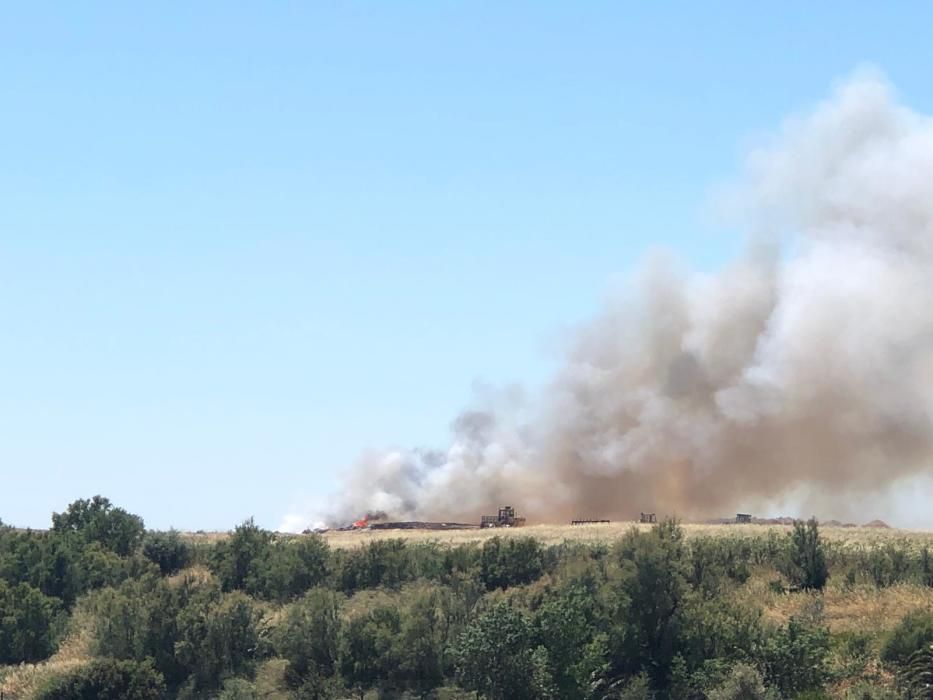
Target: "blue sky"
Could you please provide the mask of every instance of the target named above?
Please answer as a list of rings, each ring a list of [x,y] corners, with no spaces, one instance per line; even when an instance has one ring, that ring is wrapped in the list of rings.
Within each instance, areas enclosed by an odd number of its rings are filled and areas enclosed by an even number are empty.
[[[924,112],[933,109],[928,6],[920,3],[781,3],[753,12],[746,3],[159,3],[147,7],[92,2],[66,5],[35,2],[0,10],[0,519],[40,527],[74,498],[103,493],[158,527],[225,528],[250,515],[271,528],[294,503],[323,496],[363,448],[443,444],[450,421],[469,399],[474,382],[540,384],[554,365],[560,330],[591,315],[648,250],[668,246],[696,268],[713,270],[734,255],[740,239],[704,214],[710,189],[733,175],[748,140],[826,95],[833,82],[867,62],[885,71],[906,103]]]

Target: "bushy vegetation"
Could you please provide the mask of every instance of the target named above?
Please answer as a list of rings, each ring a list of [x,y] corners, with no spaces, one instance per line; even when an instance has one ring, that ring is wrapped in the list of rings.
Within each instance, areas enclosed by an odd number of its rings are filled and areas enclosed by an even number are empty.
[[[351,550],[333,550],[321,536],[281,537],[245,520],[225,540],[196,545],[177,532],[146,532],[142,520],[99,497],[73,502],[43,533],[0,528],[0,664],[36,663],[51,657],[75,625],[89,641],[87,658],[55,672],[33,695],[44,700],[79,698],[312,698],[369,697],[446,698],[631,700],[926,697],[933,667],[933,613],[921,609],[906,616],[890,633],[832,635],[820,613],[821,592],[832,576],[837,586],[931,585],[929,552],[891,544],[869,550],[833,546],[822,540],[817,522],[799,523],[786,535],[686,539],[679,524],[667,520],[647,531],[632,530],[613,543],[544,545],[533,538],[514,536],[461,545],[410,544],[401,539],[377,540]],[[754,575],[771,583],[769,596],[807,595],[812,604],[802,614],[771,621],[754,601],[740,595]],[[272,665],[282,670],[273,680],[259,671]]]

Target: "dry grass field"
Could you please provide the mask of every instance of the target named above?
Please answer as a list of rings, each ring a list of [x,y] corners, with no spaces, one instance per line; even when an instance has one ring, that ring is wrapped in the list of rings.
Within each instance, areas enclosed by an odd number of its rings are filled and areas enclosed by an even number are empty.
[[[612,541],[622,536],[632,528],[649,529],[651,525],[642,525],[629,522],[613,522],[608,524],[566,525],[537,524],[519,528],[495,528],[442,531],[420,530],[377,530],[331,531],[322,535],[330,546],[336,548],[352,548],[361,546],[373,541],[400,538],[408,542],[433,542],[449,545],[483,541],[492,537],[533,537],[546,544],[557,544],[565,541],[591,543]],[[820,527],[821,535],[827,540],[848,546],[869,548],[891,542],[910,543],[911,548],[919,548],[926,544],[933,547],[933,532],[861,527]],[[780,525],[683,524],[686,537],[715,536],[747,537],[764,536],[771,532],[784,534],[792,528]],[[209,533],[206,538],[218,536]]]

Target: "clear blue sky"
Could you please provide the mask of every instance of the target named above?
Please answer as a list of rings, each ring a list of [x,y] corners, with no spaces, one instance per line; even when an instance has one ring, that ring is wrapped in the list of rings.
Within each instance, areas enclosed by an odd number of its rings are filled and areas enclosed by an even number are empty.
[[[272,528],[294,502],[329,492],[336,477],[367,446],[442,444],[474,381],[538,384],[553,365],[552,341],[560,328],[595,313],[610,287],[653,246],[669,246],[698,268],[715,268],[734,253],[738,241],[701,216],[708,190],[733,174],[745,139],[827,94],[832,82],[866,61],[884,70],[908,105],[933,110],[931,16],[927,3],[782,2],[752,11],[748,3],[427,3],[33,3],[5,4],[0,17],[0,519],[40,527],[74,498],[101,493],[144,517],[152,527],[225,528],[250,515]]]

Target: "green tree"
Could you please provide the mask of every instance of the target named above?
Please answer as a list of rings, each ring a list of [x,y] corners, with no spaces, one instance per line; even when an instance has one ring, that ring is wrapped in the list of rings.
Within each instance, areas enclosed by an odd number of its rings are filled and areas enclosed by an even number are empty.
[[[826,659],[829,652],[829,635],[826,629],[809,627],[792,618],[786,626],[776,630],[766,638],[759,651],[759,665],[763,668],[768,684],[778,689],[783,697],[793,697],[802,692],[820,689],[828,677]]]
[[[413,573],[408,555],[409,553],[404,540],[398,539],[374,541],[363,547],[342,554],[342,560],[339,567],[338,577],[342,589],[348,593],[361,589],[383,586],[390,588],[398,588],[403,583],[413,578]]]
[[[536,699],[535,664],[533,658],[533,634],[532,625],[525,615],[505,602],[499,602],[479,615],[462,633],[456,648],[456,665],[459,682],[465,688],[476,692],[490,700],[532,700]]]
[[[802,521],[795,521],[794,526],[781,568],[782,572],[792,584],[803,589],[822,590],[829,576],[826,562],[824,549],[820,538],[818,524],[815,518],[811,518],[805,525]]]
[[[267,560],[272,540],[272,534],[262,529],[251,518],[236,527],[230,538],[217,544],[211,558],[211,568],[219,578],[223,591],[244,590],[254,593],[262,588],[263,565]]]
[[[398,647],[400,651],[399,675],[407,687],[423,698],[428,696],[433,690],[442,684],[444,676],[444,650],[447,642],[439,597],[434,590],[417,594],[405,610],[402,616]]]
[[[191,555],[191,549],[176,530],[172,529],[166,532],[147,532],[143,540],[143,555],[149,560],[158,566],[162,574],[172,574],[186,567],[190,561]]]
[[[276,654],[289,662],[284,676],[291,689],[304,689],[304,698],[326,697],[327,687],[326,681],[335,674],[338,659],[341,623],[340,614],[340,598],[335,592],[323,589],[312,589],[300,600],[287,607],[282,621],[276,628],[273,641]]]
[[[632,532],[620,545],[623,573],[621,591],[626,610],[624,627],[616,634],[621,636],[621,647],[617,667],[625,674],[633,675],[643,671],[647,673],[655,690],[670,689],[672,677],[672,664],[679,651],[689,590],[687,582],[688,567],[682,528],[673,520],[657,524],[649,533]]]
[[[155,668],[172,687],[181,683],[188,672],[176,658],[175,645],[179,637],[177,617],[193,595],[204,595],[198,587],[193,587],[184,582],[175,588],[158,576],[148,575],[139,579],[126,581],[118,588],[103,589],[87,596],[80,604],[94,622],[92,627],[96,653],[119,659],[141,661],[152,658]]]
[[[236,591],[217,597],[208,592],[194,596],[178,615],[178,641],[174,644],[175,657],[187,670],[196,689],[216,689],[225,679],[236,676],[252,678],[255,671],[255,665],[260,655],[260,627],[262,613],[252,600],[244,593]]]
[[[498,536],[484,542],[481,553],[481,577],[488,590],[527,584],[539,578],[544,573],[542,546],[536,539],[528,537],[503,539]]]
[[[267,558],[262,564],[262,573],[255,578],[261,580],[258,593],[266,598],[283,601],[302,594],[311,589],[324,583],[328,575],[328,568],[330,553],[327,543],[318,534],[299,538],[289,538],[277,541],[267,551]]]
[[[341,674],[349,686],[356,690],[361,700],[367,690],[374,687],[382,689],[394,688],[399,685],[399,674],[400,658],[398,644],[401,627],[399,611],[395,607],[380,606],[364,614],[350,618],[341,628],[339,663]]]
[[[0,580],[0,663],[15,664],[25,662],[36,662],[49,657],[57,648],[56,631],[61,621],[62,612],[60,602],[43,594],[32,586],[24,583],[15,586],[11,586]]]
[[[599,631],[599,624],[593,591],[581,583],[575,583],[545,600],[537,610],[534,618],[536,635],[549,654],[556,695],[562,698],[577,698],[585,695],[593,674],[599,671],[605,660],[601,654],[594,655],[593,643]]]
[[[36,700],[160,700],[164,697],[165,685],[161,675],[153,669],[149,663],[108,659],[98,659],[67,674],[52,681],[36,694]]]
[[[917,609],[907,613],[894,628],[885,636],[880,652],[880,657],[882,661],[890,665],[903,667],[914,653],[933,643],[933,613],[923,609]]]
[[[80,499],[70,504],[64,513],[53,513],[53,531],[61,533],[75,533],[88,542],[98,542],[103,546],[121,556],[127,556],[135,552],[144,534],[144,524],[141,518],[111,504],[109,499],[95,495],[91,500]]]

